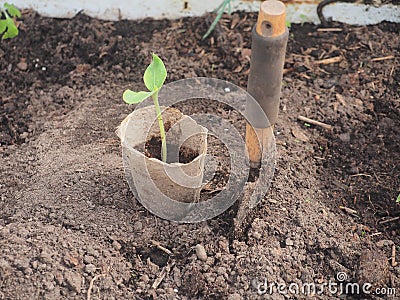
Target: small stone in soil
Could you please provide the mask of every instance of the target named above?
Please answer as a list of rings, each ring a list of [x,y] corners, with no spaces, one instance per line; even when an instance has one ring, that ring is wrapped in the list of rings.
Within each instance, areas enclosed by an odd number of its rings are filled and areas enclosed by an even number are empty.
[[[28,66],[26,62],[21,60],[21,62],[17,64],[18,69],[22,70],[23,71],[27,70]]]
[[[205,262],[207,259],[207,254],[203,245],[199,244],[198,243],[195,247],[196,257],[197,255],[198,259]]]
[[[94,258],[93,256],[89,255],[85,255],[84,258],[84,262],[87,264],[93,263],[95,259]]]
[[[96,267],[92,264],[89,264],[85,266],[85,272],[89,274],[91,274],[95,272],[96,271]]]
[[[350,133],[343,133],[339,135],[339,139],[344,142],[350,142],[351,136],[350,138]]]
[[[135,231],[140,231],[143,229],[143,225],[142,222],[138,221],[134,223],[133,227]]]
[[[217,269],[217,273],[221,275],[227,274],[226,273],[226,268],[224,267],[218,267]]]
[[[89,245],[90,246],[87,246],[86,250],[87,254],[94,257],[98,257],[99,255],[98,251],[93,248],[93,247]]]
[[[113,241],[112,245],[115,250],[119,251],[122,247],[120,243],[116,241]]]
[[[288,238],[287,238],[285,242],[286,246],[293,246],[294,244],[292,240]]]

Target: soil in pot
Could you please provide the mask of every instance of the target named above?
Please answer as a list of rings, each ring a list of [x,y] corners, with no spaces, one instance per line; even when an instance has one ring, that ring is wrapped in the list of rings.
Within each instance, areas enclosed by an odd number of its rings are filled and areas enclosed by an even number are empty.
[[[199,151],[193,149],[184,145],[179,146],[173,143],[168,143],[168,137],[167,140],[167,163],[177,163],[177,162],[185,164],[192,162],[194,159],[200,155]],[[146,157],[151,158],[155,158],[161,161],[161,136],[152,136],[147,139],[145,143],[138,146],[136,150],[143,152]],[[171,129],[172,125],[170,121],[166,121],[164,124],[166,135],[170,129]],[[176,153],[179,153],[178,160]]]
[[[194,160],[198,155],[199,157],[199,152],[185,146],[181,146],[178,150],[179,145],[169,144],[167,142],[167,163],[172,163],[176,162],[176,154],[179,150],[179,163],[185,163],[183,164],[189,163]],[[155,158],[161,160],[161,138],[154,136],[146,141],[144,154],[150,158]]]

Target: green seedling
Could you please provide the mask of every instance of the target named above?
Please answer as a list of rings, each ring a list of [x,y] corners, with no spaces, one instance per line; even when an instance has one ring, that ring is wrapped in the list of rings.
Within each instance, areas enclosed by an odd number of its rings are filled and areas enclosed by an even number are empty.
[[[19,31],[16,25],[15,18],[17,17],[21,17],[21,13],[14,5],[6,3],[4,3],[4,4],[0,9],[0,35],[2,35],[2,39],[12,38],[18,35]]]
[[[307,16],[303,14],[300,14],[300,19],[302,20],[301,22],[301,26],[302,28],[305,22],[306,24],[309,20]]]
[[[396,203],[400,204],[400,194],[397,196]]]
[[[158,99],[158,94],[164,83],[167,75],[167,71],[163,62],[156,54],[152,54],[152,61],[147,68],[144,73],[143,80],[148,91],[143,91],[135,92],[131,90],[127,89],[123,94],[123,99],[126,103],[131,104],[137,104],[141,102],[150,97],[152,97],[155,107],[160,130],[160,133],[162,145],[161,157],[163,162],[166,162],[167,157],[166,136],[160,107]]]
[[[212,32],[215,28],[217,24],[221,18],[227,7],[228,7],[228,12],[230,15],[231,11],[231,0],[223,0],[223,1],[213,12],[218,14],[214,20],[206,33],[203,35],[202,40],[206,39]]]

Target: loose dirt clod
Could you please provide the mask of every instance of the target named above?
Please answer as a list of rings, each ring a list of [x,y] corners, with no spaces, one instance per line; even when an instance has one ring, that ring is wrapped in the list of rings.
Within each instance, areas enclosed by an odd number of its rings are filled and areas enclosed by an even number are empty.
[[[69,271],[65,273],[64,277],[67,284],[71,289],[77,293],[80,293],[82,288],[82,277],[77,273],[70,271]]]

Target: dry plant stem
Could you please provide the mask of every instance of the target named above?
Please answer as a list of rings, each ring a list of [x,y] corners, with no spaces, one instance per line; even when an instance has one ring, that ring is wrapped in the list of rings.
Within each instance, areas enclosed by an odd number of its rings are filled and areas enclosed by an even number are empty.
[[[317,31],[320,32],[341,32],[344,30],[341,28],[318,28]]]
[[[164,247],[158,242],[154,240],[151,240],[151,243],[159,249],[164,252],[170,256],[174,256],[173,255],[172,251],[171,251],[168,249]]]
[[[396,245],[393,244],[392,246],[391,257],[391,265],[392,267],[396,267],[398,263],[396,261]]]
[[[87,293],[87,300],[90,300],[91,298],[91,293],[94,285],[94,281],[102,277],[104,277],[107,275],[105,274],[99,274],[95,276],[94,276],[90,282],[89,287]]]
[[[339,207],[339,208],[347,213],[349,213],[349,214],[357,216],[357,211],[349,208],[348,207],[340,206]]]
[[[314,125],[319,126],[328,130],[331,130],[333,127],[331,125],[314,120],[300,115],[299,117],[298,115],[298,120],[309,123],[310,124]]]
[[[164,126],[164,125],[161,112],[158,99],[158,90],[156,93],[152,95],[152,97],[155,107],[160,130],[161,141],[162,143],[161,148],[162,146],[161,153],[161,158],[164,163],[166,162],[167,156],[166,137]]]
[[[390,59],[394,59],[396,57],[392,55],[389,55],[389,56],[374,58],[370,60],[374,62],[378,61],[381,61]]]
[[[314,63],[318,64],[322,64],[325,65],[329,64],[336,63],[340,62],[343,58],[340,56],[335,56],[337,57],[333,57],[325,59],[319,60]]]
[[[156,279],[152,285],[153,290],[154,289],[157,289],[158,287],[164,279],[166,275],[168,275],[171,269],[172,268],[173,268],[175,264],[173,263],[171,264],[169,264],[163,268],[160,274],[157,279]]]
[[[392,217],[394,218],[387,219],[380,222],[378,223],[380,224],[384,224],[392,222],[400,219],[400,217]]]

